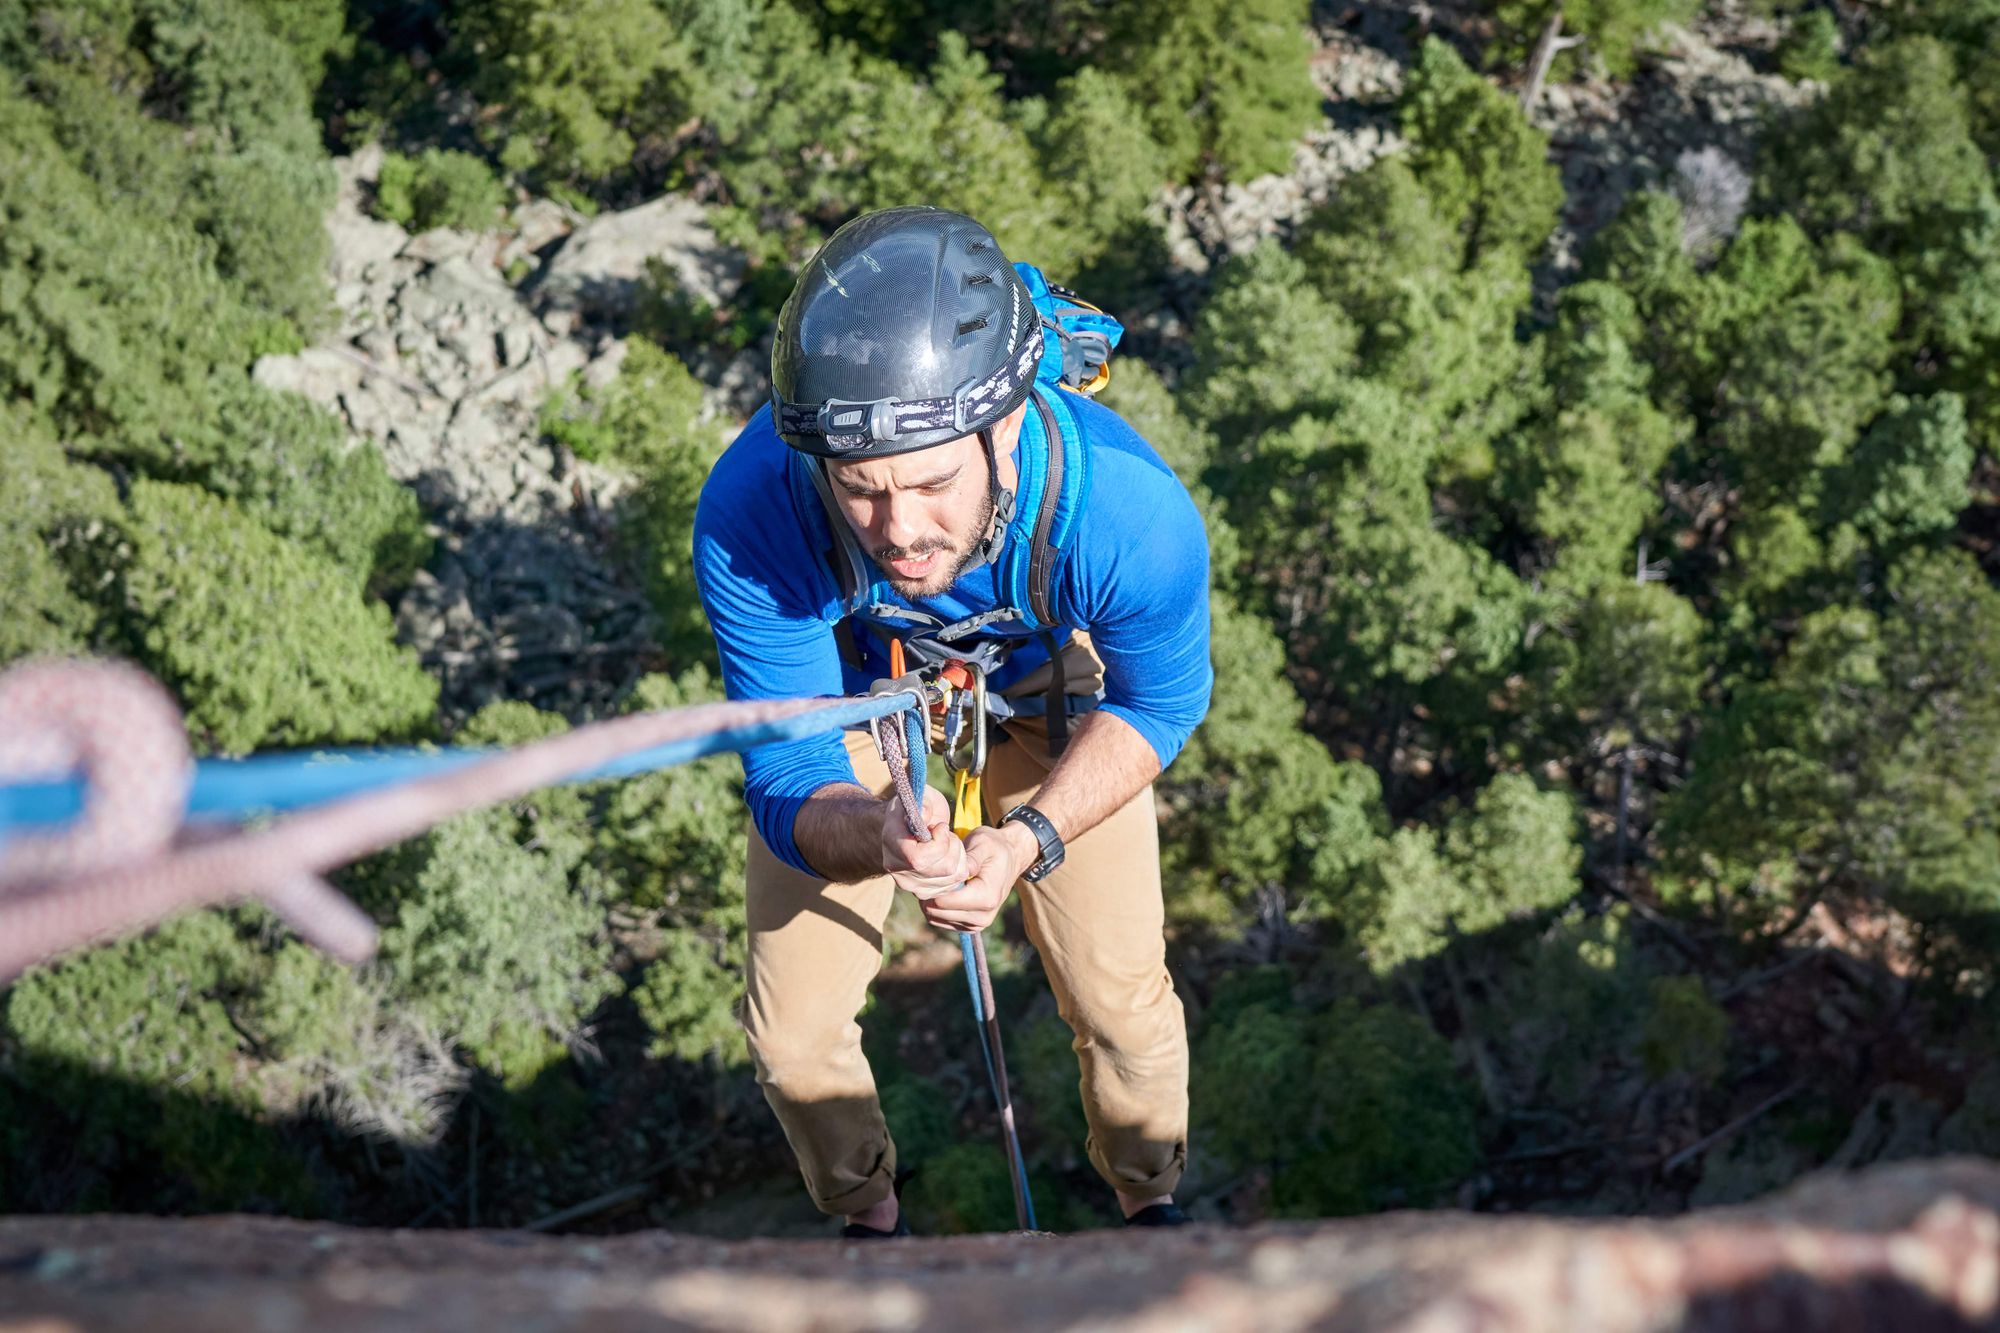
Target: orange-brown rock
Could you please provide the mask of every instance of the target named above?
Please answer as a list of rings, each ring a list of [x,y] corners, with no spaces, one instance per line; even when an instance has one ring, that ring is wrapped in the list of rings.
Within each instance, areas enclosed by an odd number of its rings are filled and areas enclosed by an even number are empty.
[[[1237,1230],[1198,1226],[1172,1232],[978,1236],[890,1243],[708,1241],[658,1231],[611,1238],[558,1238],[506,1232],[374,1231],[268,1218],[13,1217],[0,1220],[0,1332],[92,1330],[517,1330],[734,1329],[858,1333],[862,1330],[1344,1330],[1395,1333],[1627,1333],[1672,1329],[1794,1333],[2000,1329],[2000,1163],[1948,1158],[1815,1178],[1755,1205],[1658,1220],[1583,1220],[1420,1213]]]

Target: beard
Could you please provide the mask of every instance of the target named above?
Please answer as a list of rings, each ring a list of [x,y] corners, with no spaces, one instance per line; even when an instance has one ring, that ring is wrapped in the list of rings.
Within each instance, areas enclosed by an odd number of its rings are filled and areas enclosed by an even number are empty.
[[[976,520],[958,540],[934,539],[906,547],[889,547],[872,552],[871,556],[893,590],[905,600],[914,601],[938,595],[950,588],[975,562],[979,545],[991,526],[995,511],[994,497],[989,487],[984,493]],[[916,559],[935,552],[941,556],[928,575],[916,580],[907,579],[895,572],[887,562],[898,559]]]

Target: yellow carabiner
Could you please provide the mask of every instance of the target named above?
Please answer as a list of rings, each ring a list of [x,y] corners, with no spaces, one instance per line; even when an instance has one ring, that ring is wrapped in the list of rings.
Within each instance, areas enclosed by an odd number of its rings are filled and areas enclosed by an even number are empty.
[[[966,770],[956,770],[957,788],[953,817],[953,832],[962,837],[983,825],[984,818],[981,776]]]

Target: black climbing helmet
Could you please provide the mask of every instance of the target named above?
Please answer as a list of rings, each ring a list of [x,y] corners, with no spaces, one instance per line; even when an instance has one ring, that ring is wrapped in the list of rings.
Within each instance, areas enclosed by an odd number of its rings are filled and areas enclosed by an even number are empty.
[[[1024,282],[984,227],[964,215],[929,207],[899,207],[868,214],[842,226],[808,262],[781,313],[772,358],[772,409],[779,433],[792,448],[824,458],[882,457],[905,453],[985,430],[1015,410],[1030,393],[1044,346],[1039,316]]]

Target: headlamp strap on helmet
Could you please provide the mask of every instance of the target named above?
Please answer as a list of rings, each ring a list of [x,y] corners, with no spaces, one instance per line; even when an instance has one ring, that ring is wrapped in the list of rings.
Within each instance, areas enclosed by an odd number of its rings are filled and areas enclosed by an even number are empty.
[[[825,440],[824,456],[848,455],[893,442],[900,435],[947,430],[964,433],[971,422],[990,424],[997,410],[1020,395],[1023,387],[1032,383],[1043,352],[1043,340],[1031,335],[1013,355],[987,377],[952,396],[905,400],[890,398],[871,401],[828,400],[818,404],[777,403],[777,424],[781,436],[817,436]]]

